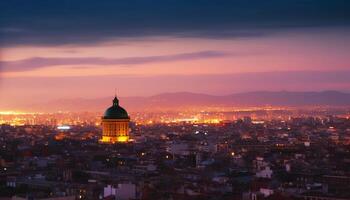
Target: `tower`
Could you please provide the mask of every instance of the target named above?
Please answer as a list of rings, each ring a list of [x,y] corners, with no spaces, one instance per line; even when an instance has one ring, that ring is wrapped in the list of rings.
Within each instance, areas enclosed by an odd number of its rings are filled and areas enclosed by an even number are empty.
[[[102,137],[100,140],[101,143],[119,143],[128,142],[129,140],[129,126],[130,118],[126,110],[119,105],[119,101],[117,97],[115,96],[113,100],[113,105],[107,109],[102,117]]]

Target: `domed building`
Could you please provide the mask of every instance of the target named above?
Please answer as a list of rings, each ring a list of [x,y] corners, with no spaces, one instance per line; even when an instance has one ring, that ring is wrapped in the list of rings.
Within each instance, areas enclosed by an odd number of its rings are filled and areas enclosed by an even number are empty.
[[[129,126],[130,118],[126,110],[119,105],[119,101],[117,97],[115,97],[113,101],[113,105],[107,109],[102,117],[102,137],[99,142],[106,143],[117,143],[128,142],[129,140]]]

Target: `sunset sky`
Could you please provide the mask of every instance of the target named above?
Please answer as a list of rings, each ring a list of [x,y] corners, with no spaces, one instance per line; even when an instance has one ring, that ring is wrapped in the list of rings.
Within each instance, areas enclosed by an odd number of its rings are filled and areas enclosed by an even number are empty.
[[[27,103],[72,98],[95,98],[113,95],[116,87],[119,96],[147,96],[165,92],[174,92],[185,91],[221,95],[240,92],[257,91],[278,91],[282,90],[295,91],[313,91],[334,90],[350,92],[350,1],[346,0],[180,0],[130,0],[126,1],[58,0],[15,0],[0,2],[0,109],[9,109]]]

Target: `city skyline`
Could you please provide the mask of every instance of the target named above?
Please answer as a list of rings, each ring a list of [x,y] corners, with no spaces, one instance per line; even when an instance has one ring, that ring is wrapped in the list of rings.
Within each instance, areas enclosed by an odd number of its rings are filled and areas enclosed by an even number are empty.
[[[7,0],[0,0],[0,200],[235,200],[350,200],[350,195],[350,0]]]

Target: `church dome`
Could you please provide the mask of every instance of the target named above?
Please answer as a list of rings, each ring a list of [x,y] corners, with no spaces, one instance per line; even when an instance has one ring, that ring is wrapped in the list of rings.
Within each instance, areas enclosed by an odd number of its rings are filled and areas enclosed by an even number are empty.
[[[129,119],[129,117],[127,111],[123,108],[119,106],[119,101],[117,97],[115,97],[113,101],[113,105],[106,110],[103,116],[103,119]]]

